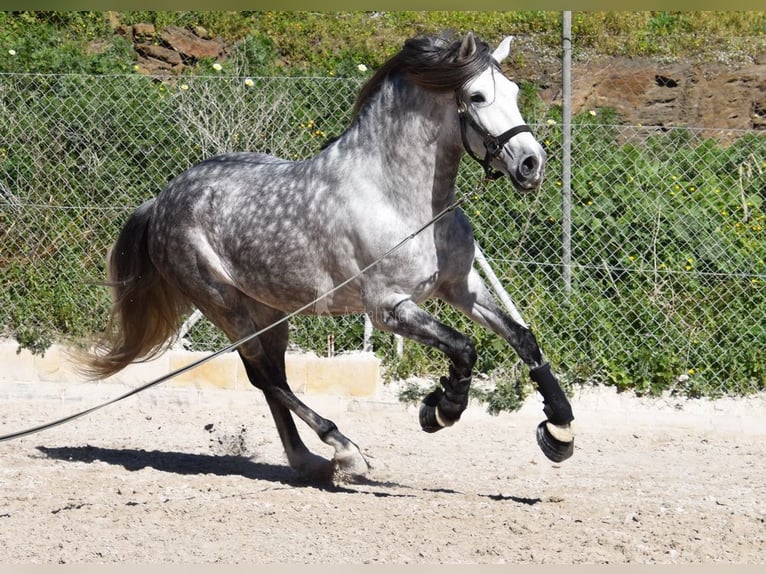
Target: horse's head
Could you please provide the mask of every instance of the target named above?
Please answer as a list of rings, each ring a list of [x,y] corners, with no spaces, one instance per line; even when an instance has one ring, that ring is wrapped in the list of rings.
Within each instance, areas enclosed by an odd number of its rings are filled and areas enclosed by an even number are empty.
[[[457,92],[457,100],[461,134],[465,150],[484,167],[489,176],[497,177],[503,174],[509,176],[517,190],[524,191],[540,187],[544,173],[546,154],[525,123],[519,110],[517,100],[519,88],[500,71],[499,63],[509,55],[512,37],[506,37],[492,54],[489,66],[464,84]],[[477,49],[476,40],[470,32],[462,41],[457,59],[469,59]]]

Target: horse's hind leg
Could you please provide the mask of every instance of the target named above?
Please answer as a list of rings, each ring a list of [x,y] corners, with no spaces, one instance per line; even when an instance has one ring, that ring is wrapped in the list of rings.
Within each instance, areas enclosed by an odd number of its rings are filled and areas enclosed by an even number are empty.
[[[263,391],[280,435],[290,466],[303,476],[314,479],[328,479],[337,474],[348,476],[364,476],[370,468],[356,444],[343,435],[332,421],[322,417],[298,399],[289,387],[286,379],[285,354],[288,342],[288,322],[283,322],[259,336],[255,344],[247,344],[239,352],[251,383]],[[332,461],[328,461],[310,452],[301,439],[292,416],[293,412],[310,427],[322,441],[334,448],[335,453]],[[247,302],[251,316],[258,329],[271,324],[284,316],[275,311],[252,302]]]
[[[285,371],[285,353],[288,341],[288,324],[284,321],[238,347],[239,354],[251,383],[263,392],[277,428],[289,465],[302,477],[315,480],[328,480],[337,472],[354,475],[367,473],[368,467],[357,446],[340,433],[334,423],[320,416],[297,399],[288,386]],[[284,314],[247,298],[231,286],[218,283],[208,284],[192,299],[204,314],[233,341],[239,340],[284,318]],[[335,448],[335,459],[329,461],[311,452],[302,441],[291,414],[296,414],[310,426],[324,442]]]
[[[289,410],[272,398],[264,390],[264,395],[273,418],[289,464],[299,475],[316,479],[328,479],[332,473],[332,466],[330,462],[311,452],[303,442]],[[251,384],[263,390],[269,387],[272,380],[279,380],[280,374],[270,373],[257,362],[249,359],[240,349],[239,353]]]

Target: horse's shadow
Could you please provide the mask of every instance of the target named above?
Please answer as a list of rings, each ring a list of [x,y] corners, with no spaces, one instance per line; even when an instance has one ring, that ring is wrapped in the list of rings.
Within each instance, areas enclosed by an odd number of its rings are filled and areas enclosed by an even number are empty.
[[[394,492],[388,489],[422,491],[459,495],[463,493],[450,489],[430,488],[420,489],[389,481],[382,482],[367,478],[359,479],[348,486],[324,481],[312,481],[301,478],[289,466],[257,462],[246,456],[184,453],[175,451],[166,451],[125,448],[106,448],[87,445],[88,446],[56,447],[37,446],[36,449],[48,458],[71,462],[93,463],[100,462],[123,467],[129,471],[137,471],[146,468],[182,475],[212,474],[218,476],[240,476],[244,478],[278,483],[291,487],[311,487],[331,492],[362,494],[370,494],[377,497],[416,497],[417,493]],[[498,502],[509,501],[517,504],[534,505],[543,501],[538,498],[528,498],[513,496],[478,494]],[[371,490],[358,490],[359,486],[378,487]]]
[[[185,453],[181,452],[124,448],[105,448],[88,445],[86,446],[74,446],[54,447],[38,446],[37,450],[49,458],[72,462],[81,462],[86,463],[101,462],[122,467],[129,471],[136,471],[148,468],[181,475],[210,474],[221,476],[237,475],[252,479],[259,479],[277,482],[289,482],[295,480],[295,474],[286,466],[255,462],[251,458],[244,456]]]
[[[288,466],[257,462],[246,456],[182,453],[184,452],[135,449],[129,448],[106,448],[87,445],[88,446],[56,447],[37,446],[37,450],[49,458],[72,462],[92,463],[97,461],[122,467],[129,471],[136,471],[146,468],[182,475],[212,474],[218,476],[239,476],[250,479],[279,483],[293,487],[308,486],[335,492],[359,492],[331,482],[311,481],[300,477]],[[390,484],[365,479],[362,483],[373,486],[386,486]],[[379,496],[386,494],[374,492]]]

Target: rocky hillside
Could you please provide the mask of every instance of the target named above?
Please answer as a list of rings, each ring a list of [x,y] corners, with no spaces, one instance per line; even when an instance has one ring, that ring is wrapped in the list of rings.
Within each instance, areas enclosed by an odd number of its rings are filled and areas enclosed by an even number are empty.
[[[750,129],[766,129],[766,53],[752,63],[735,65],[719,63],[660,63],[641,58],[611,57],[575,64],[573,71],[573,112],[608,107],[616,109],[626,124],[664,127],[683,126],[729,128],[733,130]],[[225,59],[230,52],[224,42],[210,36],[204,28],[187,29],[171,26],[158,31],[151,23],[120,27],[115,30],[132,42],[138,71],[151,75],[179,74],[188,66],[203,58]],[[542,86],[541,97],[549,104],[560,103],[560,62],[555,59],[538,57],[534,54],[524,54],[525,69],[515,71],[516,75],[536,82]]]
[[[766,58],[756,63],[736,67],[722,64],[658,64],[644,59],[611,58],[579,66],[573,70],[573,108],[577,110],[585,108],[613,107],[627,123],[668,127],[679,126],[712,127],[731,129],[766,129]]]

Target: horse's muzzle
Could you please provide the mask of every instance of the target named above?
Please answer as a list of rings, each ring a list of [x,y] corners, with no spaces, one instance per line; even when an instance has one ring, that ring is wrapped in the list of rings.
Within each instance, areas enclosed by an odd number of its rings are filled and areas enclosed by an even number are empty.
[[[542,149],[537,152],[528,153],[520,157],[518,161],[512,167],[510,173],[512,179],[516,187],[521,191],[527,191],[535,189],[539,187],[543,181],[546,158],[545,152]]]

